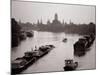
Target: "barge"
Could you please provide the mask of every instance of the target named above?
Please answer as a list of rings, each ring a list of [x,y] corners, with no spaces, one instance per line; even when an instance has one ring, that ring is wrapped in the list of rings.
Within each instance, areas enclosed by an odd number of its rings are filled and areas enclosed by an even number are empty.
[[[82,56],[86,54],[86,51],[88,51],[91,45],[92,45],[95,38],[94,35],[90,34],[92,35],[86,35],[81,38],[78,38],[80,39],[76,42],[75,43],[73,46],[74,46],[74,55],[78,56]]]
[[[55,47],[52,45],[46,45],[44,46],[39,47],[39,49],[37,49],[30,51],[25,52],[23,57],[19,57],[12,61],[11,66],[11,73],[14,74],[18,74],[27,68],[34,63],[40,58],[45,55]]]

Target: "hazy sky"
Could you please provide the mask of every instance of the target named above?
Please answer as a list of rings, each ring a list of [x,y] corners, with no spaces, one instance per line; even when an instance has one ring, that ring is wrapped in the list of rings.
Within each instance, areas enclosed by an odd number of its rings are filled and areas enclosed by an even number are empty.
[[[22,1],[12,1],[12,17],[16,19],[17,21],[21,20],[22,22],[26,22],[37,23],[38,18],[40,21],[42,18],[43,23],[46,23],[48,19],[49,19],[51,23],[54,18],[55,13],[59,14],[58,15],[58,19],[62,22],[63,20],[67,22],[68,24],[70,20],[75,23],[79,24],[80,23],[85,23],[94,22],[95,24],[95,6],[91,6],[75,5],[61,4],[45,3],[30,2]]]

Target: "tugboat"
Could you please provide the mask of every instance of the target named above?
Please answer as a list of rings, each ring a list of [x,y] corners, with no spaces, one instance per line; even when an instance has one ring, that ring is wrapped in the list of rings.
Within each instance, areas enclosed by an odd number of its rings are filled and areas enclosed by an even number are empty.
[[[23,70],[27,68],[32,64],[38,60],[40,58],[46,54],[55,47],[52,45],[45,45],[47,46],[43,46],[39,47],[39,49],[32,50],[34,49],[31,50],[33,51],[29,51],[25,52],[23,57],[20,57],[16,58],[13,62],[12,60],[11,66],[12,64],[11,69],[12,74],[18,74],[23,71]]]
[[[67,38],[65,38],[61,41],[66,42],[67,42]]]
[[[78,66],[78,62],[75,62],[71,59],[67,60],[65,60],[65,64],[64,71],[71,71],[75,70]]]

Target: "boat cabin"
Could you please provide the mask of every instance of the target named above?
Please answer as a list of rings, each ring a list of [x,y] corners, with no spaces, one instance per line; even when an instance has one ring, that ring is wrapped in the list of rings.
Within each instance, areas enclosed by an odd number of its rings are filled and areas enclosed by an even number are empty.
[[[38,49],[44,52],[45,51],[50,48],[49,46],[45,47],[47,46],[42,46]]]
[[[84,43],[84,45],[87,41],[87,39],[85,38],[80,38],[79,41],[80,43]]]
[[[12,64],[12,68],[21,68],[19,67],[23,66],[28,62],[26,60],[22,59],[17,59],[13,61]]]
[[[65,60],[65,64],[72,64],[73,62],[73,60]]]
[[[33,50],[35,51],[25,52],[25,57],[29,57],[38,56],[39,55],[39,51],[37,50]]]
[[[33,52],[25,52],[25,57],[32,57],[33,56]]]

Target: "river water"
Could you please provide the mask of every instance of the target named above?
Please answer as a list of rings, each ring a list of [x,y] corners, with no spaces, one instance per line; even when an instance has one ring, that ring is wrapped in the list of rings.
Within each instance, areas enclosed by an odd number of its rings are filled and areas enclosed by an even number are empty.
[[[33,64],[21,73],[23,74],[24,73],[29,73],[44,72],[49,72],[60,71],[64,71],[63,68],[65,64],[64,61],[66,59],[74,59],[74,60],[79,62],[79,66],[78,66],[77,70],[84,69],[94,69],[95,67],[95,43],[91,46],[90,51],[88,51],[86,55],[82,57],[75,57],[73,54],[73,44],[82,36],[69,34],[62,33],[58,33],[44,32],[40,32],[34,31],[34,37],[30,38],[25,39],[27,40],[22,41],[18,47],[12,48],[11,59],[12,60],[13,60],[18,57],[20,57],[24,55],[24,52],[29,51],[33,48],[34,49],[36,45],[38,47],[42,45],[52,44],[56,47],[52,50],[46,55]],[[66,43],[62,42],[63,38],[65,38],[66,37],[68,39]]]

